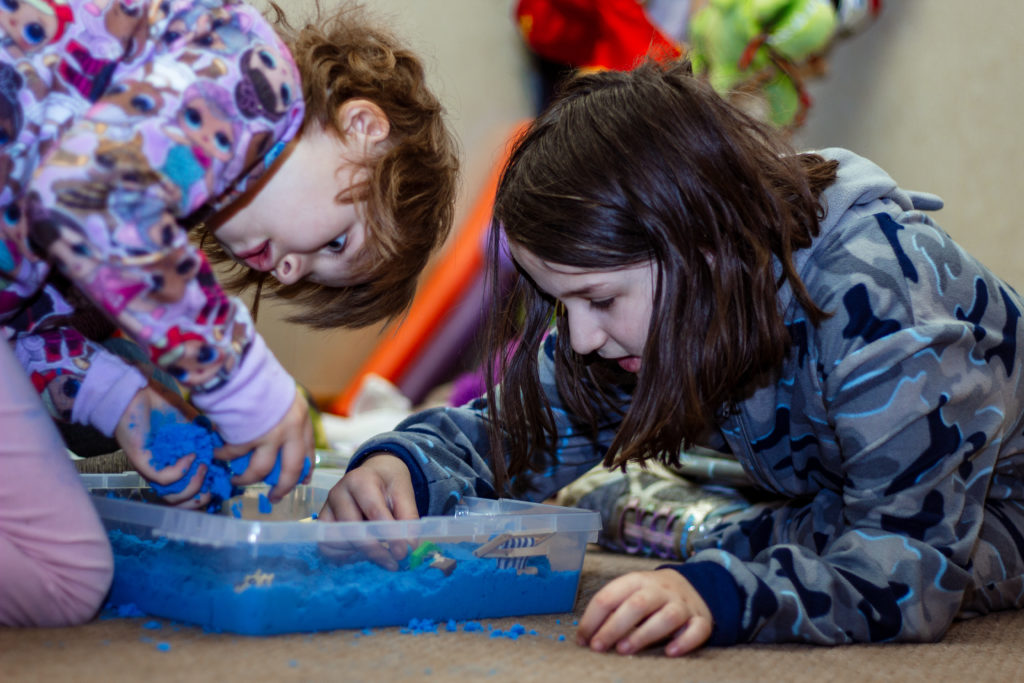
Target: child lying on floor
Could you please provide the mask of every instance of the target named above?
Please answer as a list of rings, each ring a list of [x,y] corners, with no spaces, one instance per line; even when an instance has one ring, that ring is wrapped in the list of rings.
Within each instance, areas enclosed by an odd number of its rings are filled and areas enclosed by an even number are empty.
[[[746,505],[731,497],[710,498],[713,507],[731,506],[670,540],[683,562],[619,577],[596,593],[579,622],[578,641],[594,650],[630,654],[661,643],[670,657],[710,644],[793,641],[819,644],[939,640],[955,619],[1021,606],[1024,596],[1024,360],[1017,343],[1024,335],[1022,297],[956,244],[924,211],[942,206],[936,197],[904,191],[877,165],[844,149],[795,154],[775,133],[724,102],[682,62],[578,76],[517,142],[496,192],[491,262],[497,264],[501,228],[522,277],[488,348],[502,365],[484,400],[418,414],[361,447],[321,514],[322,519],[385,519],[444,513],[463,495],[513,495],[541,501],[601,462],[609,468],[655,460],[672,466],[691,444],[729,453],[771,501]],[[499,351],[511,336],[521,341],[509,358]]]

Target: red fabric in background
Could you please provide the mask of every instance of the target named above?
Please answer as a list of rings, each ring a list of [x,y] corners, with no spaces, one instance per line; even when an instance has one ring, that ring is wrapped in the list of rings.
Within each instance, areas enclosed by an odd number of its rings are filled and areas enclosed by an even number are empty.
[[[661,59],[676,58],[682,53],[680,47],[667,38],[649,19],[637,0],[518,0],[515,15],[520,29],[530,49],[543,58],[576,67],[599,67],[618,70],[630,69],[645,56]]]

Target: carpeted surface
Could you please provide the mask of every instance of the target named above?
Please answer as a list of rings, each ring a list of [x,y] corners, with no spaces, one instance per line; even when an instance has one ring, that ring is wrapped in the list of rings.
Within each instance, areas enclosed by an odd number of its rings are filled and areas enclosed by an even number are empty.
[[[402,633],[400,628],[373,629],[368,635],[355,630],[263,637],[216,634],[158,619],[140,618],[102,618],[82,627],[59,629],[0,629],[0,680],[7,681],[238,681],[370,681],[421,680],[454,681],[588,681],[754,681],[777,680],[800,682],[851,681],[1024,681],[1024,612],[1003,613],[956,624],[942,642],[934,644],[822,647],[787,645],[708,648],[684,659],[667,659],[657,650],[630,657],[593,653],[574,644],[574,623],[593,592],[624,571],[657,567],[658,561],[616,555],[594,550],[587,553],[575,612],[481,621],[491,632],[445,632],[443,624],[437,633]],[[528,632],[515,639],[493,636],[494,630],[508,631],[518,623]]]

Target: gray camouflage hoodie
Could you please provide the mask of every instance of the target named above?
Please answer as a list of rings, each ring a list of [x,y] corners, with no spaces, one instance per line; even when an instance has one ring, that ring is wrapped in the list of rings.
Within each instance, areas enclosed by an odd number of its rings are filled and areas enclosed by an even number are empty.
[[[754,482],[778,499],[735,514],[690,543],[693,554],[674,568],[688,578],[711,608],[715,623],[711,644],[796,641],[823,644],[889,641],[923,641],[940,639],[954,619],[1019,606],[1024,594],[1024,448],[1022,360],[1016,349],[1024,304],[1014,290],[965,252],[922,211],[942,208],[935,196],[904,191],[877,165],[844,149],[819,152],[840,162],[837,181],[822,196],[827,213],[814,244],[795,255],[797,268],[814,302],[833,315],[815,328],[787,286],[778,295],[792,339],[792,349],[775,379],[736,407],[721,425],[721,437]],[[365,443],[353,459],[350,470],[379,450],[397,454],[409,465],[421,514],[445,514],[462,495],[495,496],[487,456],[486,403],[481,398],[464,407],[427,410]],[[531,475],[530,500],[542,500],[591,468],[603,458],[619,422],[610,415],[596,439],[587,438],[556,396],[550,336],[541,352],[541,377],[559,423],[559,449],[550,468]]]

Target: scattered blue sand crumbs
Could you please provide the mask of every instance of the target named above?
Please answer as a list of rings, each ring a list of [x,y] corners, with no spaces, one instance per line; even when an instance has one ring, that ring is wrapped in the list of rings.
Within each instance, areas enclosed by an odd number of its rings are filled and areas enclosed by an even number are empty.
[[[288,661],[288,665],[289,667],[294,668],[298,667],[298,661],[293,659]]]
[[[414,618],[409,621],[408,626],[400,630],[401,633],[406,634],[437,633],[437,627],[434,621],[429,619],[420,619]]]
[[[110,597],[112,605],[172,621],[194,623],[207,630],[257,635],[352,628],[370,636],[370,627],[408,625],[409,632],[437,632],[437,624],[465,619],[464,632],[483,631],[480,622],[471,620],[487,615],[519,615],[570,611],[574,604],[579,571],[553,571],[546,556],[531,557],[528,564],[535,572],[518,572],[516,568],[497,568],[496,559],[475,557],[478,542],[436,543],[440,552],[456,562],[449,576],[425,562],[414,568],[391,572],[358,554],[341,559],[324,553],[318,543],[264,545],[256,558],[233,547],[202,546],[165,537],[143,538],[115,528],[108,532],[115,558],[115,575]],[[520,625],[501,637],[516,638],[525,631]]]
[[[453,619],[448,619],[445,626],[445,630],[449,632],[457,632],[458,628],[456,621]]]
[[[110,608],[116,610],[116,617],[127,618],[142,617],[147,616],[144,612],[137,607],[137,605],[131,602],[115,605],[112,604],[108,605]]]
[[[249,464],[251,452],[229,462],[214,459],[213,452],[225,443],[213,429],[209,420],[202,415],[189,422],[181,422],[177,413],[153,410],[150,415],[150,430],[145,444],[151,455],[150,463],[158,470],[174,465],[181,458],[192,453],[196,456],[186,474],[174,483],[163,485],[151,482],[151,487],[161,496],[180,492],[186,488],[201,465],[207,465],[206,473],[198,495],[209,492],[212,499],[207,511],[218,512],[223,501],[241,492],[240,488],[231,484],[231,478],[244,472]],[[279,481],[282,463],[280,452],[274,467],[263,481],[272,486]],[[312,466],[312,461],[306,457],[299,481],[305,480]]]
[[[564,641],[565,640],[565,636],[564,634],[560,634],[558,637],[559,642],[560,641]]]
[[[150,630],[158,630],[162,628],[162,623],[158,621],[154,620],[150,620],[143,624],[143,628]]]
[[[242,506],[240,502],[235,502],[231,504],[231,513],[234,518],[242,518]]]
[[[166,642],[160,642],[155,646],[158,650],[166,652],[171,650],[171,645]]]
[[[269,499],[264,493],[260,493],[258,497],[258,509],[261,514],[267,514],[271,513],[273,508],[272,504]]]

